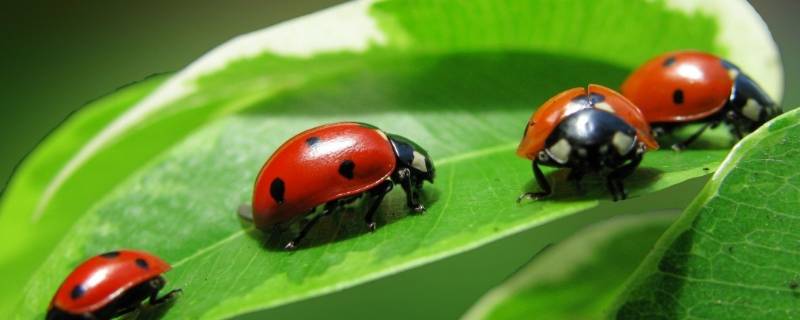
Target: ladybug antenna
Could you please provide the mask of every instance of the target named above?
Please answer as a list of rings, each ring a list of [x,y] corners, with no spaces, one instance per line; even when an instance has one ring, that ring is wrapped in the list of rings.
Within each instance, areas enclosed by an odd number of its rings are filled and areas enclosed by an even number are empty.
[[[249,221],[253,221],[252,205],[245,203],[241,205],[240,205],[237,211],[239,217],[245,220]]]

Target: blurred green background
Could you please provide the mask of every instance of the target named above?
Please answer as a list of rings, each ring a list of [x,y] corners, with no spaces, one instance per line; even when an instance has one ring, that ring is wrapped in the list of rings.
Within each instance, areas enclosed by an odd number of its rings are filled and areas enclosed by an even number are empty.
[[[41,1],[6,1],[0,5],[0,132],[0,184],[4,185],[18,163],[54,128],[82,105],[119,87],[152,74],[179,70],[207,51],[236,35],[259,29],[342,2],[333,0],[280,1],[276,0],[256,1],[233,0],[225,1],[109,1],[45,0]],[[605,206],[581,217],[570,218],[502,240],[462,255],[321,299],[315,299],[256,314],[251,318],[307,318],[317,316],[344,318],[372,318],[379,312],[383,318],[452,318],[458,316],[486,289],[497,283],[526,261],[545,244],[541,239],[560,239],[588,220],[604,219],[619,213],[637,213],[644,207],[651,209],[678,209],[688,202],[704,181],[696,180],[677,189],[626,202],[624,206]],[[786,75],[784,105],[800,106],[800,92],[790,89],[800,87],[800,61],[793,59],[800,51],[800,43],[796,35],[800,1],[754,0],[750,1],[768,24],[781,50]]]
[[[0,3],[0,109],[0,184],[4,185],[16,164],[50,131],[80,106],[119,87],[152,74],[179,70],[207,51],[236,35],[266,27],[279,22],[343,2],[339,0],[314,0],[292,1],[269,0],[255,1],[235,0],[223,1],[102,1],[54,0],[24,1],[14,0]],[[796,35],[797,17],[800,7],[799,1],[753,0],[752,3],[768,23],[783,54],[788,88],[800,87],[800,61],[788,58],[800,53],[800,44]],[[786,89],[785,104],[794,106],[800,103],[800,92]]]

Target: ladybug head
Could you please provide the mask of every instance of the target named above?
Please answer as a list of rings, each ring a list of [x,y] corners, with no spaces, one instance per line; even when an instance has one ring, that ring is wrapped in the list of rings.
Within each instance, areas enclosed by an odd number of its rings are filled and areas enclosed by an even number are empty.
[[[427,152],[417,144],[407,138],[393,134],[388,134],[388,138],[392,144],[398,163],[398,165],[410,169],[420,182],[426,180],[432,183],[435,176],[435,169],[431,160]]]
[[[537,154],[538,159],[542,164],[559,167],[578,168],[589,171],[598,171],[604,168],[618,166],[645,150],[643,143],[638,140],[636,130],[622,119],[611,113],[593,108],[588,108],[576,112],[564,118],[550,134],[546,140],[544,149]]]
[[[728,116],[729,120],[733,122],[739,127],[748,132],[752,131],[782,112],[781,108],[759,87],[757,83],[744,73],[738,72],[738,69],[729,69],[734,71],[735,75],[734,86],[731,92],[729,103],[730,110]]]

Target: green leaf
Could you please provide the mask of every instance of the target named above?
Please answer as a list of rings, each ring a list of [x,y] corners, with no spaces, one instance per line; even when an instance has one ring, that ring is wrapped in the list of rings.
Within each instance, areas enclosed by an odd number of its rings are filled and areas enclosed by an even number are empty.
[[[800,253],[797,249],[800,242],[797,231],[800,226],[800,181],[797,173],[800,168],[800,112],[795,110],[772,121],[739,143],[693,203],[659,241],[657,246],[631,278],[627,292],[622,295],[615,314],[617,318],[627,318],[785,319],[794,317],[800,308]]]
[[[522,319],[534,317],[544,319],[600,319],[605,314],[627,278],[652,248],[658,238],[675,219],[676,214],[669,212],[664,213],[621,216],[590,226],[539,255],[511,278],[489,292],[476,303],[464,318],[469,319]]]
[[[781,94],[778,53],[761,20],[744,1],[715,0],[698,6],[677,1],[506,1],[481,0],[464,3],[433,1],[354,2],[237,38],[210,52],[117,116],[89,139],[67,144],[72,154],[54,158],[48,165],[27,162],[9,186],[0,209],[0,273],[14,276],[0,285],[0,314],[41,315],[57,286],[70,269],[86,257],[111,248],[128,247],[152,251],[173,264],[168,286],[184,288],[184,295],[166,314],[166,318],[227,317],[332,292],[480,246],[490,241],[593,207],[610,198],[598,179],[587,181],[588,194],[576,194],[560,171],[551,175],[557,193],[551,200],[518,204],[514,200],[521,191],[535,189],[528,161],[517,158],[513,152],[527,118],[538,104],[562,89],[594,83],[618,85],[632,68],[662,50],[693,48],[719,53],[744,67],[776,97]],[[322,220],[299,251],[288,253],[262,244],[266,237],[236,218],[235,209],[250,199],[253,179],[266,158],[285,140],[304,128],[341,119],[368,122],[413,139],[430,151],[439,171],[436,185],[426,187],[425,201],[430,211],[424,215],[409,215],[397,190],[382,203],[379,230],[366,234],[358,206]],[[712,171],[725,154],[724,148],[675,153],[664,150],[648,154],[639,171],[626,182],[633,197],[662,189]],[[45,143],[72,133],[68,124]],[[47,160],[50,151],[43,146],[33,157]],[[761,50],[736,50],[744,42]]]
[[[126,86],[107,96],[89,103],[73,115],[43,141],[25,160],[17,169],[15,175],[3,194],[3,200],[0,206],[0,229],[4,234],[0,236],[4,244],[0,248],[0,270],[16,276],[6,277],[0,285],[0,310],[7,309],[16,294],[25,284],[32,268],[41,264],[43,254],[53,251],[53,247],[64,235],[64,230],[59,233],[53,233],[49,231],[64,229],[63,225],[72,223],[75,217],[65,216],[55,216],[37,223],[31,223],[31,204],[41,197],[42,190],[51,179],[78,150],[106,127],[108,123],[126,111],[130,106],[143,98],[166,80],[166,76],[160,75]],[[116,164],[126,164],[117,157],[108,155],[103,158],[97,157],[86,165],[92,166],[80,172],[95,172],[102,169],[105,178],[77,176],[75,180],[81,182],[81,188],[69,188],[69,195],[74,201],[59,204],[59,212],[68,212],[82,209],[81,202],[95,202],[98,192],[111,186],[103,180],[126,175],[124,167]],[[81,212],[75,212],[72,216],[77,216]]]

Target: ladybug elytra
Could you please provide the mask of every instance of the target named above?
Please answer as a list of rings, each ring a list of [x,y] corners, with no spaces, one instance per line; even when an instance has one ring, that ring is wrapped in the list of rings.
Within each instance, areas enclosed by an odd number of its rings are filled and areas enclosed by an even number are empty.
[[[639,110],[629,101],[617,92],[605,87],[591,84],[587,88],[574,88],[563,92],[546,101],[532,116],[526,126],[522,140],[516,152],[520,156],[532,160],[533,172],[541,191],[534,193],[529,192],[521,195],[518,200],[525,198],[539,198],[551,194],[551,188],[540,168],[539,164],[556,167],[570,168],[568,180],[574,181],[578,186],[585,173],[609,171],[606,176],[607,186],[615,201],[627,197],[622,180],[633,172],[639,164],[645,151],[659,148],[658,144],[650,134],[650,128]]]
[[[781,113],[780,109],[760,87],[748,76],[732,63],[711,54],[695,51],[677,51],[663,54],[648,61],[631,74],[622,85],[620,92],[639,108],[647,121],[651,123],[657,134],[671,132],[677,127],[691,123],[702,123],[701,128],[685,140],[672,146],[676,150],[680,150],[688,146],[708,128],[715,128],[721,123],[726,123],[735,138],[740,139],[746,134],[751,132],[770,119]]]
[[[397,182],[406,193],[407,206],[416,212],[423,212],[426,208],[419,202],[419,195],[424,181],[433,182],[435,171],[427,152],[417,144],[398,135],[388,134],[373,126],[360,123],[345,122],[325,125],[310,129],[294,136],[277,149],[261,169],[255,184],[251,214],[257,228],[265,230],[291,223],[299,218],[310,217],[297,236],[284,247],[293,249],[320,218],[365,195],[369,201],[365,220],[370,231],[376,228],[374,215],[381,201]],[[324,206],[321,213],[312,216],[318,206]]]
[[[154,255],[142,251],[128,250],[118,250],[104,253],[90,258],[77,267],[63,282],[52,299],[45,319],[51,320],[64,319],[109,319],[129,312],[139,307],[140,303],[148,297],[150,305],[156,305],[169,301],[179,293],[180,289],[173,290],[160,298],[157,293],[165,286],[166,281],[161,275],[171,269],[170,265]]]

